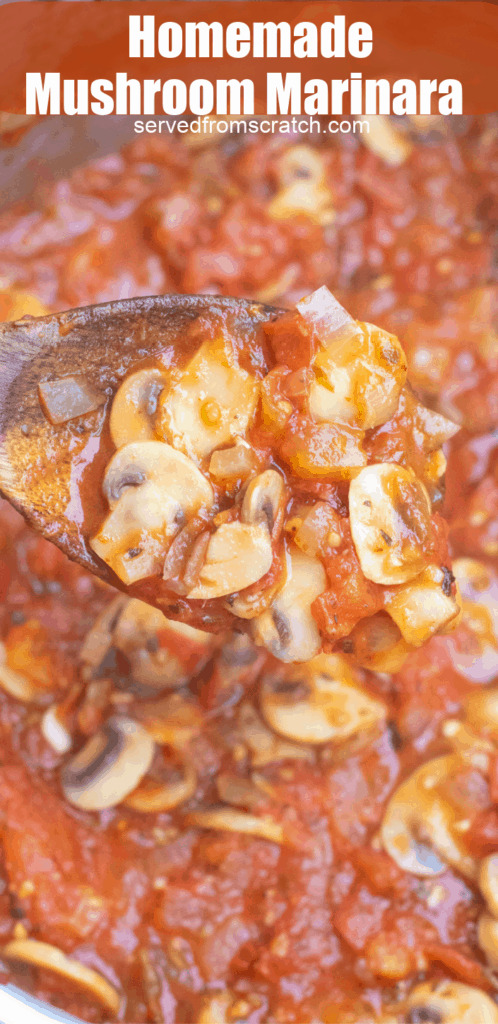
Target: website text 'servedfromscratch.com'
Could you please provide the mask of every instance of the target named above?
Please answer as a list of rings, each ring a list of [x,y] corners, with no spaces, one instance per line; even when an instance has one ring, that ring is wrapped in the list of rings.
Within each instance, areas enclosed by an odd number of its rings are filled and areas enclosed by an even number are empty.
[[[241,118],[219,118],[206,116],[189,120],[172,118],[164,119],[139,119],[134,121],[134,133],[140,133],[173,135],[177,133],[184,134],[213,135],[296,134],[345,134],[368,133],[370,129],[369,119],[334,119],[327,121],[311,117],[270,118],[264,117],[251,119]]]

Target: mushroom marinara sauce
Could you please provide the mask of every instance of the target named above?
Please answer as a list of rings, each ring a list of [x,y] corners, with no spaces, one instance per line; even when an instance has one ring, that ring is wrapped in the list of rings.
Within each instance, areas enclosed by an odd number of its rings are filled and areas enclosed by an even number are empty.
[[[188,360],[140,364],[122,380],[108,407],[106,448],[95,486],[100,511],[92,535],[93,550],[113,569],[125,593],[100,582],[35,534],[7,504],[0,505],[0,963],[2,977],[86,1021],[149,1024],[498,1024],[498,459],[498,364],[496,320],[497,121],[489,118],[372,120],[370,135],[329,137],[148,138],[78,170],[0,215],[0,313],[5,320],[130,296],[176,292],[241,296],[291,310],[267,321],[252,357],[216,323],[197,323]],[[71,407],[75,431],[93,430],[98,401],[80,382],[41,381],[40,402],[55,430]],[[139,601],[133,586],[152,575],[169,598],[159,608]]]

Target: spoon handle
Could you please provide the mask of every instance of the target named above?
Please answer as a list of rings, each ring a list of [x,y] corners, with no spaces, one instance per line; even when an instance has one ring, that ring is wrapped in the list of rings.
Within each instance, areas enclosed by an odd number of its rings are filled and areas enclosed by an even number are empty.
[[[50,1006],[44,1002],[12,985],[0,985],[0,1024],[40,1024],[82,1024],[81,1020],[57,1008]]]

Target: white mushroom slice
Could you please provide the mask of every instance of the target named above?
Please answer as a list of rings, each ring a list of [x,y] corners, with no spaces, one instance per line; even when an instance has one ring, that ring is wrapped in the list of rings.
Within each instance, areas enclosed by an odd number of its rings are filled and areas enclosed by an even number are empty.
[[[410,995],[404,1007],[407,1011],[404,1021],[436,1022],[440,1024],[498,1024],[498,1007],[488,995],[481,989],[458,982],[442,980],[417,985]]]
[[[436,632],[441,631],[457,618],[461,610],[458,602],[451,592],[453,578],[450,570],[431,565],[412,581],[386,592],[384,600],[387,611],[397,625],[406,642],[415,647],[421,646]]]
[[[498,920],[490,914],[484,913],[479,917],[478,924],[478,942],[481,949],[483,951],[490,966],[494,971],[498,971]]]
[[[112,646],[113,640],[113,631],[121,613],[127,602],[126,595],[117,595],[103,610],[93,623],[83,642],[79,652],[79,656],[84,665],[93,670],[100,666]]]
[[[201,669],[214,650],[217,642],[214,636],[185,624],[168,620],[161,611],[137,599],[128,599],[113,629],[112,644],[125,655],[130,663],[131,689],[135,689],[137,696],[152,696],[163,689],[180,687],[194,674]]]
[[[248,702],[241,705],[238,716],[238,725],[242,739],[249,749],[252,767],[257,768],[283,760],[313,760],[314,752],[307,746],[292,743],[276,735],[264,724],[252,704]]]
[[[157,813],[169,811],[185,802],[195,794],[197,783],[197,776],[193,765],[185,759],[180,760],[177,756],[176,762],[169,765],[169,778],[163,782],[145,778],[137,788],[125,798],[125,804],[136,811],[143,813]]]
[[[234,351],[225,339],[220,338],[213,341],[205,342],[172,386],[164,390],[160,399],[161,429],[164,437],[177,448],[196,460],[201,460],[217,448],[230,443],[238,436],[243,436],[247,430],[255,412],[260,387],[254,377],[238,365]]]
[[[311,415],[317,420],[330,422],[341,421],[363,429],[369,429],[388,421],[396,410],[401,390],[406,379],[407,367],[405,354],[396,337],[368,323],[355,323],[355,329],[338,338],[318,353],[312,364],[316,379],[310,386],[309,407]]]
[[[113,400],[110,417],[110,431],[113,442],[117,448],[135,441],[153,440],[157,435],[153,426],[157,412],[159,396],[165,385],[165,375],[159,368],[147,368],[138,371],[125,379],[119,388]]]
[[[243,522],[265,525],[273,537],[281,528],[285,505],[285,485],[282,476],[276,470],[268,469],[254,478],[250,483],[244,495],[241,512],[241,518]]]
[[[426,489],[410,468],[404,468],[392,462],[365,467],[352,481],[349,492],[350,527],[355,548],[364,575],[374,582],[387,585],[404,583],[418,575],[429,563],[428,547],[431,533],[431,505]]]
[[[230,832],[238,832],[257,837],[282,845],[287,841],[283,826],[266,815],[257,816],[246,812],[237,810],[231,807],[217,806],[209,809],[190,812],[186,817],[187,823],[192,826]]]
[[[467,877],[474,879],[477,872],[477,863],[469,853],[455,826],[459,819],[459,812],[438,790],[439,786],[456,775],[461,768],[462,762],[458,755],[449,755],[430,761],[419,768],[395,791],[388,804],[381,828],[381,837],[384,848],[402,870],[418,876],[432,876],[442,873],[448,864],[454,867]]]
[[[182,750],[189,742],[192,737],[200,733],[203,723],[203,716],[199,707],[192,699],[188,699],[177,692],[155,701],[138,702],[134,709],[134,714],[147,730],[158,745],[165,745]]]
[[[119,449],[108,465],[104,479],[103,490],[111,510],[98,533],[90,542],[94,552],[108,564],[124,583],[130,584],[147,576],[160,574],[168,544],[189,517],[194,516],[201,507],[209,508],[213,501],[213,491],[209,483],[190,459],[167,444],[157,441],[143,441],[129,444]]]
[[[463,599],[462,632],[466,642],[461,642],[460,634],[449,641],[453,665],[461,674],[480,684],[490,684],[498,673],[498,579],[490,565],[470,558],[458,558],[451,566]]]
[[[208,544],[205,561],[196,584],[188,594],[189,599],[202,600],[224,596],[240,591],[254,583],[268,572],[272,564],[273,556],[271,541],[267,528],[263,525],[251,525],[236,521],[222,524],[211,537]]]
[[[253,621],[253,635],[255,642],[265,647],[275,656],[284,662],[305,661],[317,654],[321,646],[321,637],[311,610],[312,603],[326,588],[326,575],[322,563],[317,559],[304,554],[297,547],[293,546],[288,556],[287,579],[269,609]]]
[[[116,988],[107,981],[101,974],[81,963],[73,957],[68,956],[56,946],[30,938],[9,941],[1,950],[3,958],[52,972],[71,983],[99,1002],[114,1019],[117,1015],[120,1007],[121,998]]]
[[[136,788],[149,769],[154,755],[155,745],[151,736],[141,725],[123,716],[117,716],[108,720],[99,732],[89,739],[85,745],[62,769],[61,780],[64,793],[69,802],[85,810],[99,810],[117,805]]]
[[[18,672],[12,669],[7,664],[0,664],[0,688],[17,700],[27,703],[36,703],[46,695],[46,691],[42,690],[33,683],[30,679]]]
[[[323,225],[330,223],[334,218],[332,186],[327,179],[327,167],[323,156],[316,148],[300,143],[284,151],[277,164],[277,173],[280,187],[270,203],[268,209],[270,217],[276,220],[288,220],[300,215],[306,216],[316,223]]]
[[[413,648],[402,637],[399,628],[386,612],[379,612],[373,616],[362,619],[354,628],[347,638],[352,651],[348,649],[355,661],[363,667],[378,673],[397,673]]]
[[[278,733],[293,741],[312,744],[333,743],[342,743],[358,733],[363,732],[382,722],[386,716],[385,705],[365,692],[346,660],[338,655],[321,654],[289,675],[278,677],[267,677],[263,682],[260,697],[261,710],[266,723]]]

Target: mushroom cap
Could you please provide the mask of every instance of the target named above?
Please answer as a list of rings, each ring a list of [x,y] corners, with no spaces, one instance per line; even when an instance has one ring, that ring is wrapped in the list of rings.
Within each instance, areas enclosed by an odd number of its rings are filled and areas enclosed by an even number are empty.
[[[349,496],[350,527],[356,551],[364,575],[374,582],[385,585],[404,583],[418,575],[429,563],[428,549],[431,536],[431,505],[426,489],[411,469],[392,463],[384,463],[363,468],[351,482]]]
[[[98,733],[91,737],[84,746],[62,769],[61,780],[64,793],[69,802],[85,810],[99,810],[117,805],[134,790],[149,769],[154,755],[155,745],[148,731],[136,722],[124,716],[116,716],[109,719]]]
[[[235,521],[220,525],[210,539],[207,549],[205,561],[196,584],[188,593],[189,599],[202,600],[229,595],[244,589],[254,583],[267,573],[272,566],[273,554],[270,536],[266,526]]]
[[[128,443],[155,439],[156,435],[154,428],[154,421],[157,410],[159,396],[165,384],[165,375],[159,368],[149,367],[138,371],[125,378],[114,397],[111,409],[109,426],[112,439],[117,449]]]
[[[99,1001],[113,1018],[118,1014],[121,1002],[120,993],[100,973],[80,962],[72,956],[68,956],[56,946],[31,938],[9,941],[1,950],[2,956],[9,960],[13,960],[52,972],[74,984],[92,997]]]
[[[459,817],[458,810],[438,792],[438,787],[456,775],[463,764],[458,755],[447,755],[427,762],[410,775],[395,791],[388,804],[381,827],[381,837],[384,848],[402,870],[421,877],[438,875],[443,872],[448,864],[454,867],[467,877],[475,880],[477,864],[464,845],[458,832],[454,827]]]
[[[385,705],[362,690],[359,680],[343,657],[332,654],[321,654],[292,672],[281,677],[267,677],[263,682],[260,697],[261,710],[266,723],[278,733],[293,741],[300,743],[319,744],[330,742],[341,743],[383,721],[386,715]]]
[[[102,488],[112,510],[90,543],[95,553],[110,565],[123,582],[129,584],[145,577],[160,573],[168,544],[182,526],[203,507],[210,508],[213,502],[213,492],[210,484],[192,461],[180,452],[161,441],[142,441],[125,445],[116,452],[108,465]]]
[[[414,1011],[420,1010],[419,1021],[425,1020],[430,1024],[431,1019],[437,1020],[439,1024],[498,1024],[498,1007],[482,989],[455,981],[442,980],[418,985],[412,990],[405,1005],[411,1015],[411,1019],[415,1019]],[[429,1013],[434,1010],[432,1018]]]
[[[341,421],[366,430],[384,423],[392,417],[396,410],[401,390],[406,379],[407,367],[405,354],[396,337],[370,324],[353,322],[351,326],[317,354],[313,363],[316,379],[311,385],[309,399],[310,412],[316,420],[332,422]]]
[[[311,604],[326,589],[326,576],[324,568],[320,561],[301,552],[296,546],[291,545],[287,561],[287,576],[285,581],[269,609],[253,620],[253,634],[255,641],[265,647],[276,657],[285,662],[306,661],[313,657],[319,651],[321,644],[320,633],[311,612]]]
[[[255,412],[258,398],[259,386],[255,378],[237,364],[236,355],[227,339],[221,337],[204,343],[182,372],[178,374],[175,383],[163,391],[160,398],[160,421],[162,435],[194,459],[201,460],[215,449],[228,444],[238,436],[243,437]]]
[[[243,498],[241,513],[242,522],[265,525],[272,536],[282,524],[285,500],[285,486],[283,478],[275,469],[268,469],[254,478],[249,484]]]

